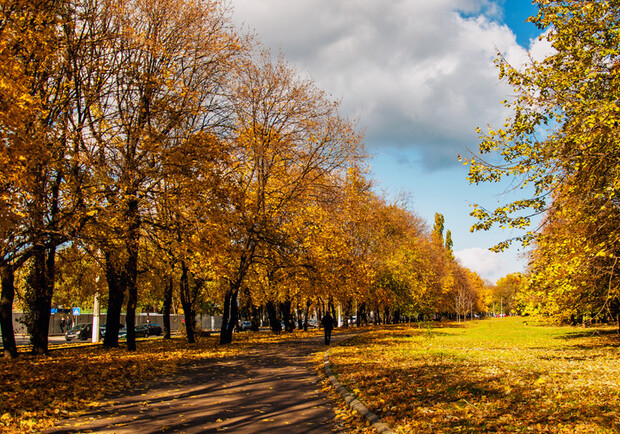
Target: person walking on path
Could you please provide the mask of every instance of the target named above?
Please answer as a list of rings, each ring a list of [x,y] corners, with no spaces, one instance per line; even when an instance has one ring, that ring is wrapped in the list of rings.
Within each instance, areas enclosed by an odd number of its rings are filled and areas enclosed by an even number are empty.
[[[327,312],[325,316],[322,318],[321,322],[323,326],[325,335],[325,345],[329,345],[331,340],[331,334],[334,327],[334,322],[335,322],[333,318],[329,312]]]

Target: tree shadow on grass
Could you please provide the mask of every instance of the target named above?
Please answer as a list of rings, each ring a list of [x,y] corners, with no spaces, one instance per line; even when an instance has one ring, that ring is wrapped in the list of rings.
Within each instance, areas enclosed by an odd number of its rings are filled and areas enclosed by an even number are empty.
[[[566,342],[569,344],[571,349],[583,351],[594,350],[608,348],[620,347],[620,337],[616,329],[590,329],[571,332],[555,338]]]
[[[609,338],[616,341],[616,342],[620,342],[620,335],[617,329],[604,329],[595,328],[591,329],[587,329],[577,330],[566,334],[557,338],[566,340],[573,339],[585,338],[604,337]]]
[[[406,420],[415,420],[419,429],[435,432],[490,432],[527,431],[541,432],[560,425],[567,427],[587,427],[587,432],[602,432],[620,427],[616,409],[612,409],[604,400],[588,399],[565,400],[549,396],[546,390],[535,385],[537,374],[533,373],[525,378],[521,377],[518,383],[507,380],[503,374],[487,375],[481,374],[485,366],[470,363],[466,366],[448,361],[438,361],[404,368],[382,368],[367,373],[364,383],[362,400],[366,402],[370,410],[383,419],[396,422],[394,428]],[[373,395],[368,394],[368,390],[374,391]]]

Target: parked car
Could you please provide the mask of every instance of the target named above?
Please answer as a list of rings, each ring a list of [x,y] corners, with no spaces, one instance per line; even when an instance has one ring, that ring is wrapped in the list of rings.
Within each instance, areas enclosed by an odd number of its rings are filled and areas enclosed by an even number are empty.
[[[101,338],[105,338],[107,325],[106,324],[102,324],[100,327],[100,336]],[[121,324],[119,330],[119,338],[121,337],[125,337],[126,335],[126,331],[125,326]],[[123,330],[122,334],[121,331],[121,330]]]
[[[161,326],[157,323],[148,323],[148,327],[149,335],[152,335],[159,336],[163,334],[163,330]]]
[[[92,337],[92,324],[78,324],[69,329],[65,334],[65,338],[68,342],[74,339],[83,340],[87,340]]]
[[[161,326],[158,324],[143,324],[135,327],[135,337],[148,337],[154,335],[160,336],[163,332]],[[118,335],[120,339],[125,339],[127,334],[127,330],[125,326],[121,325]],[[105,337],[106,325],[101,325],[101,332],[100,336],[103,338]]]
[[[250,321],[240,321],[239,324],[239,329],[240,331],[244,331],[251,330],[252,324],[252,322]]]
[[[143,324],[135,327],[135,337],[149,337],[149,325],[147,324]]]

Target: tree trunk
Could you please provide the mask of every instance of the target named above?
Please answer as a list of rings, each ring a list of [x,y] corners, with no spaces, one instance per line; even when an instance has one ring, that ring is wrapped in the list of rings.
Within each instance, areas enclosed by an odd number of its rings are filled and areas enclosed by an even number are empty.
[[[188,343],[192,344],[196,343],[195,331],[196,327],[195,310],[194,312],[193,300],[190,293],[190,287],[188,270],[185,262],[181,260],[181,276],[179,288],[180,288],[180,297],[184,312],[185,322],[185,327]]]
[[[309,310],[311,304],[309,300],[307,300],[304,312],[304,320],[303,327],[304,331],[308,331]]]
[[[231,343],[226,341],[226,332],[228,324],[227,325],[230,314],[230,301],[231,295],[230,291],[227,291],[224,298],[224,303],[223,310],[221,327],[220,332],[220,344],[224,344]]]
[[[301,308],[300,304],[298,302],[297,307],[297,327],[300,331],[301,330],[304,328],[304,320],[303,311]]]
[[[251,315],[252,317],[251,322],[252,324],[250,330],[253,331],[259,331],[260,325],[260,312],[258,308],[252,305],[251,310]]]
[[[399,324],[401,321],[401,316],[400,309],[399,311],[398,309],[394,311],[393,316],[393,323],[395,324]]]
[[[128,282],[127,288],[128,298],[127,302],[126,321],[126,331],[127,347],[128,351],[137,351],[135,331],[136,321],[137,293],[137,286],[135,281],[133,282]]]
[[[364,325],[368,325],[368,323],[366,311],[366,304],[365,302],[358,306],[358,308],[356,314],[356,323],[357,327],[360,327],[364,322]]]
[[[51,312],[51,303],[54,289],[55,275],[55,262],[57,246],[61,242],[58,233],[58,221],[60,188],[63,178],[62,171],[56,171],[52,179],[48,179],[41,171],[40,183],[36,195],[35,206],[32,214],[33,220],[33,266],[29,278],[29,289],[26,302],[27,320],[33,354],[48,354],[49,325]],[[51,188],[47,197],[46,192],[47,185]],[[49,200],[49,210],[43,205]]]
[[[27,327],[29,331],[33,354],[48,354],[48,347],[49,324],[51,313],[51,303],[53,291],[56,246],[47,249],[43,246],[33,246],[33,268],[28,278],[29,288],[27,297]]]
[[[276,311],[275,304],[271,301],[269,301],[266,306],[269,319],[270,326],[273,333],[279,334],[282,329],[280,320],[277,314],[277,309]]]
[[[225,295],[224,310],[222,320],[222,325],[220,335],[220,345],[228,344],[232,342],[232,336],[238,320],[238,314],[237,297],[239,288],[239,284],[231,284],[230,288]]]
[[[119,268],[118,260],[113,253],[109,251],[105,251],[106,269],[106,279],[108,286],[108,304],[106,324],[106,332],[103,345],[108,348],[119,347],[118,336],[122,307],[124,299],[124,287],[121,283],[122,277]]]
[[[140,226],[138,203],[137,199],[133,198],[128,200],[126,214],[129,227],[125,240],[127,253],[127,260],[124,269],[125,278],[123,282],[126,286],[128,295],[126,320],[127,336],[127,349],[130,351],[136,351],[135,328],[136,323],[137,293],[138,259],[139,252]]]
[[[291,315],[291,302],[292,301],[288,300],[280,304],[280,310],[282,314],[283,319],[285,328],[285,331],[291,333],[294,328],[294,322]]]
[[[164,339],[171,339],[171,324],[170,317],[172,304],[173,284],[173,280],[170,276],[165,285],[164,291],[163,310],[163,319]]]
[[[0,328],[2,333],[3,349],[4,358],[14,358],[18,355],[15,338],[13,324],[13,304],[15,292],[14,283],[14,270],[11,264],[4,263],[0,267],[1,286],[0,305]]]

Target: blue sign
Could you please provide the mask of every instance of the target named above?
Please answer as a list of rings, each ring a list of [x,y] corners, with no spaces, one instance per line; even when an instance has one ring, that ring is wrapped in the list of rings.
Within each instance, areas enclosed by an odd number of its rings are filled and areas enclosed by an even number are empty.
[[[72,315],[77,316],[79,316],[81,313],[81,308],[79,307],[74,307],[72,310]]]
[[[57,313],[58,309],[56,308],[51,308],[51,314],[53,314]]]

